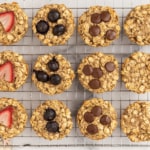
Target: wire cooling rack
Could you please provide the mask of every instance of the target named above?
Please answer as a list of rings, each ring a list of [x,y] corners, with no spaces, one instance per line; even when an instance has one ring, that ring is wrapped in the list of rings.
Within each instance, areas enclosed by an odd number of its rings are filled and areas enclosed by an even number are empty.
[[[5,97],[7,94],[7,97],[18,99],[24,106],[27,110],[29,118],[27,125],[24,131],[18,136],[10,140],[9,145],[14,147],[23,146],[87,146],[85,145],[94,146],[138,146],[136,145],[145,146],[150,146],[150,142],[146,142],[134,143],[130,142],[126,136],[122,132],[120,128],[120,116],[125,107],[126,107],[131,103],[137,100],[150,100],[150,93],[142,94],[137,94],[129,91],[125,88],[123,83],[119,79],[117,86],[114,90],[110,92],[106,92],[102,94],[93,94],[83,89],[76,77],[73,83],[71,88],[64,93],[51,96],[43,94],[37,90],[37,89],[31,81],[31,77],[32,67],[37,57],[40,55],[48,53],[59,53],[65,56],[71,63],[75,71],[81,59],[85,56],[91,53],[100,51],[109,54],[113,54],[117,59],[120,65],[127,56],[133,52],[140,50],[148,52],[149,46],[140,47],[130,42],[123,32],[123,29],[122,31],[118,40],[117,40],[111,45],[107,47],[103,47],[95,48],[85,45],[79,36],[76,30],[66,45],[60,46],[56,46],[50,47],[42,45],[37,38],[33,35],[32,31],[31,26],[32,19],[39,8],[46,4],[55,3],[63,3],[67,5],[73,12],[75,18],[76,26],[78,18],[83,12],[87,10],[89,6],[97,5],[110,6],[114,8],[118,12],[121,27],[122,27],[124,19],[130,10],[137,5],[150,3],[150,0],[125,0],[83,0],[41,0],[16,0],[21,6],[27,14],[29,18],[29,29],[26,35],[20,42],[15,44],[11,46],[0,46],[0,51],[9,50],[22,54],[29,65],[30,69],[29,76],[27,81],[18,91],[14,92],[0,92],[0,97]],[[77,126],[75,117],[78,109],[84,100],[93,97],[98,97],[110,101],[115,108],[118,114],[118,126],[111,136],[103,140],[95,141],[82,136]],[[42,138],[38,137],[32,129],[29,120],[34,109],[43,102],[51,99],[55,99],[62,100],[70,109],[72,113],[73,119],[73,128],[70,134],[65,138],[61,140],[57,140],[49,141]],[[0,0],[1,3],[6,2],[12,2],[12,0]]]

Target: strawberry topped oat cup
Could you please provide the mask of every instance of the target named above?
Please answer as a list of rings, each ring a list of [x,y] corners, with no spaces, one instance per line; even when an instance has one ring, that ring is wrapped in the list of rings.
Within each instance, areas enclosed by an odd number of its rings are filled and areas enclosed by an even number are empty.
[[[12,2],[14,3],[8,3],[0,4],[0,43],[3,45],[10,45],[17,42],[22,39],[26,32],[27,32],[28,26],[28,18],[24,11],[22,10],[16,2]]]
[[[28,74],[28,66],[22,56],[14,52],[10,51],[2,51],[4,52],[0,52],[0,91],[16,91],[20,86],[24,84],[27,78]]]

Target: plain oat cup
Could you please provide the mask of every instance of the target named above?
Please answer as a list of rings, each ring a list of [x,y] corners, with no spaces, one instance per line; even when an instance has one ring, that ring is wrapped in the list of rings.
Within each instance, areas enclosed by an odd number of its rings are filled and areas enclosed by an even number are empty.
[[[27,119],[28,118],[27,113],[25,109],[22,104],[18,101],[14,99],[10,98],[0,98],[0,137],[5,140],[6,139],[8,139],[18,135],[19,134],[23,131],[26,125]]]
[[[6,3],[0,4],[0,43],[3,45],[10,45],[19,41],[23,38],[26,33],[28,29],[28,18],[26,14],[25,13],[16,2],[11,2],[13,3]]]
[[[33,31],[40,41],[44,44],[50,46],[58,45],[62,45],[66,44],[66,43],[73,33],[75,28],[74,17],[72,11],[63,4],[50,4],[44,6],[38,10],[32,22],[32,27]]]
[[[51,140],[56,140],[61,139],[68,135],[70,132],[72,128],[73,124],[70,110],[67,107],[64,103],[59,100],[50,100],[46,101],[36,108],[32,114],[32,116],[30,120],[30,122],[34,131],[35,131],[37,135],[46,139]]]
[[[0,91],[15,91],[21,87],[26,81],[28,76],[28,65],[24,59],[23,56],[15,52],[9,50],[5,50],[7,51],[0,52]]]

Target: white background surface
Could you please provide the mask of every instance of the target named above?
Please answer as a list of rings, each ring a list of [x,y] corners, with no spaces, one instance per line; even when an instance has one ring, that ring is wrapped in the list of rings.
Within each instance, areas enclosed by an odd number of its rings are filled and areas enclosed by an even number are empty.
[[[93,5],[100,5],[113,7],[117,12],[119,16],[120,22],[121,27],[125,17],[132,8],[138,5],[142,4],[146,4],[150,3],[150,0],[31,0],[16,0],[25,11],[29,17],[29,28],[28,32],[24,38],[20,42],[15,44],[12,46],[1,46],[0,51],[9,49],[19,53],[23,55],[28,63],[30,68],[30,72],[28,80],[26,84],[20,89],[16,92],[0,92],[1,97],[7,95],[10,97],[15,98],[21,101],[24,105],[28,112],[29,118],[30,118],[33,110],[40,104],[45,100],[52,99],[57,99],[61,100],[66,103],[71,110],[74,117],[74,126],[72,131],[70,135],[62,140],[54,141],[50,141],[37,137],[33,130],[32,131],[29,121],[24,132],[20,136],[16,137],[11,140],[11,144],[14,145],[13,150],[20,150],[18,149],[27,150],[35,149],[37,150],[58,149],[65,150],[69,149],[73,150],[80,149],[105,150],[120,149],[140,149],[143,145],[145,150],[149,150],[150,142],[132,143],[128,140],[126,136],[121,132],[119,125],[115,131],[112,136],[100,141],[93,141],[86,138],[81,135],[77,127],[75,119],[76,112],[83,100],[88,98],[95,97],[100,97],[111,102],[116,109],[118,114],[118,122],[120,122],[120,116],[124,108],[131,103],[137,100],[149,100],[150,94],[148,93],[139,95],[131,92],[127,91],[121,81],[119,81],[117,87],[112,92],[108,92],[103,94],[93,94],[84,90],[80,85],[77,79],[74,82],[72,87],[67,91],[61,94],[56,95],[52,96],[45,95],[38,91],[31,81],[31,76],[32,66],[38,55],[47,53],[52,52],[60,53],[67,57],[67,58],[71,63],[74,69],[76,70],[77,66],[81,59],[87,54],[94,52],[100,51],[106,53],[110,53],[115,55],[121,65],[124,58],[134,51],[141,50],[149,53],[149,46],[140,47],[130,42],[127,38],[122,31],[119,39],[115,41],[112,45],[102,48],[103,47],[95,48],[86,46],[77,33],[75,32],[66,45],[62,46],[55,46],[53,47],[43,46],[32,33],[31,26],[32,18],[35,14],[37,10],[41,7],[46,4],[55,3],[63,3],[70,8],[71,8],[75,17],[76,25],[77,23],[77,18],[89,7]],[[12,0],[0,0],[1,3],[6,2],[12,2]],[[31,147],[22,147],[27,144],[33,145]],[[1,147],[0,150],[5,149],[4,147]],[[36,145],[39,147],[32,147]]]

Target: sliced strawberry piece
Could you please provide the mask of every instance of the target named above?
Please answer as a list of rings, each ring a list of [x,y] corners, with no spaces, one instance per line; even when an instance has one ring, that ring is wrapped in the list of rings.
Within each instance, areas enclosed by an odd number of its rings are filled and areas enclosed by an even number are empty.
[[[12,63],[8,61],[9,62],[7,62],[0,66],[0,79],[4,80],[8,82],[13,82],[14,81],[13,68],[13,64]]]
[[[9,128],[11,128],[13,122],[12,121],[13,107],[11,106],[6,107],[8,108],[4,108],[4,109],[0,111],[0,124],[1,124]]]
[[[6,33],[7,32],[11,31],[12,27],[13,29],[15,17],[14,12],[10,11],[8,12],[6,12],[0,13],[0,21],[3,26],[3,27]]]

